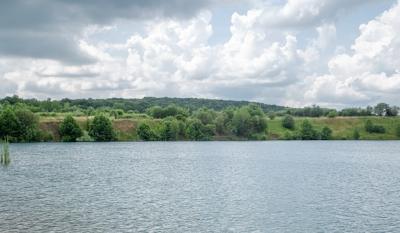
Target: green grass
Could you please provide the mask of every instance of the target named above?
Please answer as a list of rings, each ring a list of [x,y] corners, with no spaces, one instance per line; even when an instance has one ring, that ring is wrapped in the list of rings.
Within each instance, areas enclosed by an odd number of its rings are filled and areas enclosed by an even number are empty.
[[[303,121],[307,119],[313,124],[316,129],[320,131],[324,127],[326,126],[332,129],[333,133],[333,139],[338,140],[349,140],[353,139],[353,134],[355,129],[358,129],[360,134],[360,140],[396,140],[400,139],[396,134],[396,129],[400,124],[400,117],[387,118],[381,117],[339,117],[335,118],[295,118],[296,125],[296,129],[293,131],[283,128],[281,122],[283,118],[276,118],[273,120],[268,120],[269,135],[269,139],[284,139],[284,137],[287,132],[292,133],[297,130]],[[367,120],[371,120],[373,124],[380,125],[384,126],[387,132],[383,134],[373,134],[366,132],[364,125]]]
[[[11,161],[10,157],[9,146],[8,140],[6,139],[2,144],[2,149],[0,157],[0,164],[5,165],[9,165]]]

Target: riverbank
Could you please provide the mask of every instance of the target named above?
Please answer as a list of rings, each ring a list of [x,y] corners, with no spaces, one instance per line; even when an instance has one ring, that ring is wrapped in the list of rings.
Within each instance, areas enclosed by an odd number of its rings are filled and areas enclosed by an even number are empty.
[[[329,118],[325,117],[315,118],[310,118],[294,117],[295,127],[292,131],[281,126],[283,117],[277,117],[273,119],[267,119],[267,130],[264,136],[254,140],[286,140],[295,138],[289,136],[295,135],[300,129],[301,124],[305,121],[309,121],[316,130],[321,131],[325,126],[333,131],[329,140],[352,140],[356,139],[354,133],[358,132],[359,136],[358,140],[400,140],[396,130],[400,125],[400,117],[341,117]],[[135,117],[124,119],[112,119],[112,123],[116,136],[116,141],[140,141],[142,140],[138,134],[138,127],[142,124],[148,124],[156,128],[162,124],[162,120],[149,118],[144,116],[135,116]],[[64,118],[61,114],[60,116],[40,117],[39,124],[39,128],[48,135],[49,141],[60,141],[59,127]],[[221,134],[217,134],[208,139],[214,141],[235,141],[250,140],[247,138],[239,137],[232,133]],[[366,131],[365,124],[369,119],[373,124],[385,127],[385,133],[370,133]],[[87,131],[89,126],[88,122],[93,118],[89,117],[75,117],[76,121],[83,130]],[[187,141],[190,139],[181,138],[177,141]]]

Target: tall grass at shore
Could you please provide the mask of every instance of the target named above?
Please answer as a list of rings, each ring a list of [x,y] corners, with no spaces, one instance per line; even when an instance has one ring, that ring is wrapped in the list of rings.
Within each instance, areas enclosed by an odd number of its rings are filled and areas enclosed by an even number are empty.
[[[11,161],[10,156],[9,147],[9,143],[7,139],[2,143],[2,152],[0,158],[0,164],[3,165],[9,165]]]

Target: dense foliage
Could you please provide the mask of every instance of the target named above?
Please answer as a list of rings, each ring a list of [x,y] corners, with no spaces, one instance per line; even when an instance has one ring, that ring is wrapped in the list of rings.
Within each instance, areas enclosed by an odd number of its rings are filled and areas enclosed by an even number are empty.
[[[315,106],[295,109],[268,105],[244,102],[213,100],[161,98],[128,99],[86,100],[24,100],[15,96],[5,98],[0,100],[0,138],[8,138],[12,142],[49,141],[101,141],[124,140],[163,141],[190,140],[254,140],[277,139],[314,140],[374,138],[388,138],[393,139],[400,138],[400,126],[396,128],[389,124],[391,117],[397,116],[398,108],[387,104],[381,103],[373,107],[344,109],[340,111]],[[337,120],[341,120],[343,116],[372,116],[367,118],[361,117],[356,119],[361,122],[345,134],[337,129],[338,124],[333,123]],[[314,123],[320,119],[325,122],[319,124]],[[381,124],[379,120],[385,120],[386,124]],[[354,118],[346,118],[352,121]]]
[[[288,115],[286,116],[282,119],[282,126],[287,129],[293,130],[295,127],[295,122],[293,117]]]
[[[365,124],[365,130],[370,133],[375,133],[382,134],[386,132],[386,128],[385,130],[384,126],[378,125],[374,125],[371,120],[367,120]]]
[[[14,142],[26,142],[39,140],[40,134],[38,128],[38,118],[30,111],[26,109],[19,107],[11,107],[9,106],[5,108],[0,112],[0,138],[8,138],[9,141]]]
[[[96,141],[104,142],[105,141],[111,141],[115,140],[115,133],[111,122],[110,119],[103,115],[101,115],[94,117],[94,118],[90,125],[89,131],[89,135]]]
[[[67,142],[76,142],[78,138],[82,136],[83,134],[82,130],[81,129],[75,120],[71,115],[67,115],[69,116],[66,116],[62,123],[60,124],[60,128],[59,130],[62,141]]]

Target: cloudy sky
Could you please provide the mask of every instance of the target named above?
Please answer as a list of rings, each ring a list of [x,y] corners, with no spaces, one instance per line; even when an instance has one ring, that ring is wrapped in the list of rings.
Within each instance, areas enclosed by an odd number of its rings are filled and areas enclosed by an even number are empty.
[[[167,0],[96,0],[1,0],[0,5],[0,96],[17,95],[28,98],[98,98],[119,97],[134,98],[148,96],[192,97],[249,100],[292,106],[301,106],[315,104],[332,107],[363,106],[381,101],[399,105],[400,89],[400,0]]]

